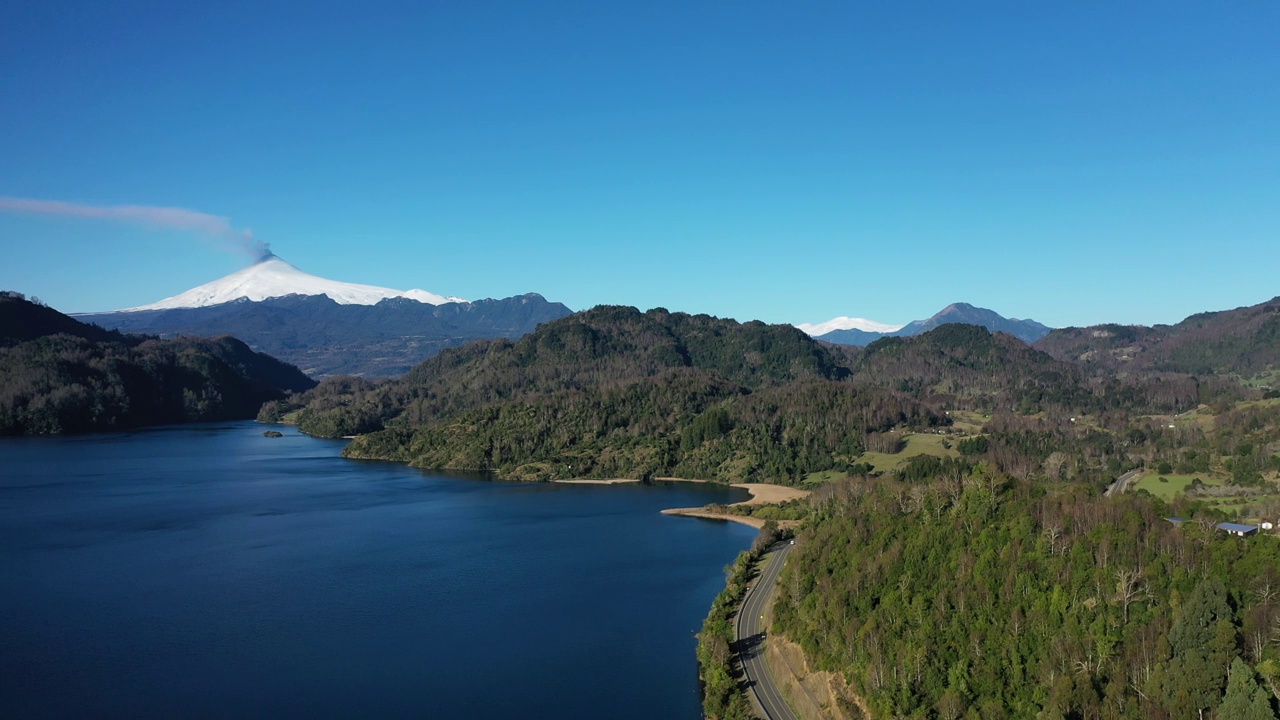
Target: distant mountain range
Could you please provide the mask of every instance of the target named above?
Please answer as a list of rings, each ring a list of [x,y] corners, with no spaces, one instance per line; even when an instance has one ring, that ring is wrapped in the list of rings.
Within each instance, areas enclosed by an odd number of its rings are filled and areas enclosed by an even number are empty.
[[[991,310],[964,303],[954,303],[930,318],[912,322],[904,326],[898,326],[857,318],[840,317],[820,324],[801,324],[796,327],[817,339],[833,343],[863,347],[885,337],[912,337],[946,324],[966,324],[984,327],[990,331],[1007,333],[1029,344],[1033,343],[1049,333],[1051,328],[1035,321],[1006,318]]]
[[[1112,324],[1056,329],[1035,343],[1035,347],[1059,359],[1109,374],[1145,371],[1184,373],[1196,375],[1231,374],[1248,378],[1261,378],[1268,387],[1280,386],[1280,296],[1261,304],[1230,310],[1195,314],[1174,325],[1130,326]]]
[[[571,314],[570,309],[534,293],[498,300],[488,299],[471,302],[418,290],[402,291],[335,281],[309,275],[272,254],[250,267],[158,303],[122,311],[78,315],[77,319],[111,329],[170,337],[180,335],[233,335],[253,347],[301,368],[310,375],[320,377],[343,374],[379,377],[401,374],[442,349],[477,339],[498,338],[516,339],[535,329],[539,324]]]

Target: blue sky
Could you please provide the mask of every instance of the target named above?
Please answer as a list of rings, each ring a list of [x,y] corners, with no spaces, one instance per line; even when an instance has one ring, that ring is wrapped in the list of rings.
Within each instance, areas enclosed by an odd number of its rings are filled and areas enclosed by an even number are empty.
[[[960,300],[1053,325],[1174,322],[1194,312],[1253,304],[1280,294],[1280,11],[1278,3],[728,3],[138,3],[16,2],[0,9],[0,196],[87,204],[183,208],[229,219],[305,271],[336,279],[481,299],[535,291],[577,309],[613,302],[776,322],[814,322],[845,314],[904,324]],[[152,302],[224,275],[247,263],[209,232],[48,213],[0,212],[0,288],[20,290],[66,311],[104,310]]]

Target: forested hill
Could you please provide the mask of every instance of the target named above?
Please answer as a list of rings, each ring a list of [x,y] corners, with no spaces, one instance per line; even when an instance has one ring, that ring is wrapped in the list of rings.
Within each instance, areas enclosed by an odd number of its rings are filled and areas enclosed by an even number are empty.
[[[332,436],[386,429],[355,440],[346,451],[352,456],[401,460],[424,466],[495,471],[506,477],[631,476],[677,475],[735,480],[768,478],[797,480],[807,473],[841,466],[862,452],[863,431],[884,430],[897,426],[928,427],[946,422],[943,416],[892,390],[852,386],[843,354],[790,327],[738,322],[655,309],[643,314],[634,308],[605,306],[549,323],[517,342],[495,341],[444,351],[399,380],[377,385],[348,380],[326,382],[303,398],[297,420],[304,431]],[[263,419],[279,418],[295,406],[287,404],[264,407]]]
[[[1015,409],[1024,412],[1036,412],[1051,406],[1082,409],[1091,405],[1095,400],[1080,370],[1069,363],[1058,361],[1007,334],[988,332],[985,328],[964,324],[946,324],[920,336],[905,338],[884,338],[870,345],[855,359],[855,383],[896,389],[921,397],[937,397],[955,408]]]
[[[1054,330],[1034,345],[1057,358],[1079,364],[1098,373],[1174,372],[1201,375],[1230,373],[1280,387],[1280,301],[1279,297],[1258,305],[1219,312],[1209,312],[1192,315],[1176,325],[1147,327],[1141,326],[1102,325],[1083,328],[1066,328]]]
[[[80,322],[54,309],[33,301],[28,301],[22,294],[10,291],[0,291],[0,347],[7,347],[37,338],[60,333],[93,341],[126,342],[126,336],[119,332],[106,330],[96,325]]]
[[[470,353],[456,352],[423,363],[405,378],[411,384],[433,382],[479,358],[465,370],[502,393],[532,382],[540,390],[557,387],[587,387],[654,375],[667,368],[694,368],[716,372],[727,380],[752,388],[805,378],[841,379],[849,374],[843,355],[814,341],[794,327],[756,322],[740,323],[704,315],[675,314],[661,308],[642,313],[633,307],[601,306],[548,324],[519,341],[475,345]]]
[[[253,417],[263,403],[313,387],[315,383],[295,368],[255,352],[234,338],[184,338],[169,340],[129,336],[85,324],[10,292],[0,294],[0,434],[54,434],[126,429],[144,425]]]
[[[1220,720],[1275,720],[1272,694],[1280,685],[1280,540],[1274,537],[1234,538],[1214,529],[1209,517],[1177,527],[1163,518],[1172,510],[1145,498],[1100,499],[1081,486],[1012,481],[982,465],[966,476],[909,484],[861,479],[833,483],[814,496],[810,530],[801,533],[781,579],[775,629],[800,642],[811,662],[848,680],[874,717],[1004,720],[1035,718],[1057,720],[1166,718]]]

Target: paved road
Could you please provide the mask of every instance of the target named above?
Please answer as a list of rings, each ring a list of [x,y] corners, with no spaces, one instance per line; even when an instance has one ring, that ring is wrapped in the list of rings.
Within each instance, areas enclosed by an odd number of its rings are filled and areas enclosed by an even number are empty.
[[[798,720],[781,693],[767,667],[764,656],[765,627],[761,617],[764,613],[764,609],[772,599],[777,579],[786,558],[793,546],[788,543],[780,546],[766,557],[759,576],[745,597],[736,624],[737,638],[736,647],[742,660],[748,688],[755,696],[769,720]]]
[[[1141,469],[1135,469],[1124,474],[1120,477],[1104,491],[1104,496],[1108,497],[1121,494],[1125,492],[1128,482],[1140,474]]]

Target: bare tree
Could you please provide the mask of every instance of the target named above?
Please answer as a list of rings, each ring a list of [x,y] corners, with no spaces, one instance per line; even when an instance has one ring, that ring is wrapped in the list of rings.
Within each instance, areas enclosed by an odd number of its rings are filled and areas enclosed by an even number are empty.
[[[1061,529],[1056,525],[1052,525],[1045,528],[1044,532],[1044,536],[1049,543],[1050,547],[1050,554],[1053,555],[1057,553],[1057,543],[1061,535]]]
[[[1264,578],[1253,591],[1259,605],[1266,607],[1270,607],[1280,593],[1280,588],[1268,578]]]
[[[1129,608],[1132,603],[1145,598],[1147,594],[1147,587],[1142,583],[1140,570],[1119,569],[1116,574],[1116,588],[1114,600],[1122,604],[1124,621],[1127,625]]]

